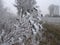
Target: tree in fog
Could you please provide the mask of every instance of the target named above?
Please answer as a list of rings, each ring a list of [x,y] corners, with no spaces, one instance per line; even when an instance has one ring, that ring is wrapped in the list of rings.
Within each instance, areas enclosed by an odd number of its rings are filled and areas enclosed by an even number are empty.
[[[48,9],[49,9],[50,16],[53,15],[54,11],[54,5],[50,5]]]
[[[50,16],[59,16],[59,7],[60,6],[56,5],[53,4],[49,6],[49,10]]]

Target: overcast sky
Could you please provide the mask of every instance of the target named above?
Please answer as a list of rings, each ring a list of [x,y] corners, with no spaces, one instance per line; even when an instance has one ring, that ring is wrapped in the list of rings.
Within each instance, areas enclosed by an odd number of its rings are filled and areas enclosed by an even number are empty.
[[[52,4],[59,5],[60,7],[60,0],[35,0],[37,1],[37,5],[40,6],[40,9],[44,15],[45,14],[48,13],[48,6]],[[14,4],[14,0],[4,0],[4,4],[6,8],[7,7],[14,13],[16,13],[16,8],[11,4]]]

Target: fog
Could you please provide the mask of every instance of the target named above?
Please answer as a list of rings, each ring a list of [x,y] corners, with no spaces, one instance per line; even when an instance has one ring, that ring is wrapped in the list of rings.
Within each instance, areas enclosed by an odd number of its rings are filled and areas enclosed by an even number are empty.
[[[60,0],[35,0],[37,1],[37,5],[39,6],[41,7],[39,7],[43,14],[49,13],[48,10],[49,5],[53,4],[58,5],[60,6]],[[15,4],[15,0],[3,0],[4,2],[5,7],[7,7],[14,13],[16,13],[16,8],[12,5]]]

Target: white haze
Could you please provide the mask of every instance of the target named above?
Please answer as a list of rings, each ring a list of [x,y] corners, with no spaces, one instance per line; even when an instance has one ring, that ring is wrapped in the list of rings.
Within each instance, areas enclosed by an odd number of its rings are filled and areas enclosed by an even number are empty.
[[[41,10],[43,14],[49,13],[48,10],[48,6],[51,4],[59,5],[60,7],[60,0],[35,0],[37,1],[37,5],[40,6],[40,10]],[[17,11],[15,7],[12,5],[16,3],[14,1],[16,0],[3,0],[4,2],[5,7],[9,7],[7,8],[11,11],[10,12],[16,13]]]

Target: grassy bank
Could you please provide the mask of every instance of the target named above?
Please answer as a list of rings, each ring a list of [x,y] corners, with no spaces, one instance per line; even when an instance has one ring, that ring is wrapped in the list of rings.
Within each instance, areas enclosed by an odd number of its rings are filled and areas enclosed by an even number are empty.
[[[51,24],[47,23],[43,24],[43,26],[46,30],[44,34],[44,35],[46,38],[46,40],[45,41],[41,41],[46,44],[47,44],[47,43],[51,45],[60,45],[60,25]]]

